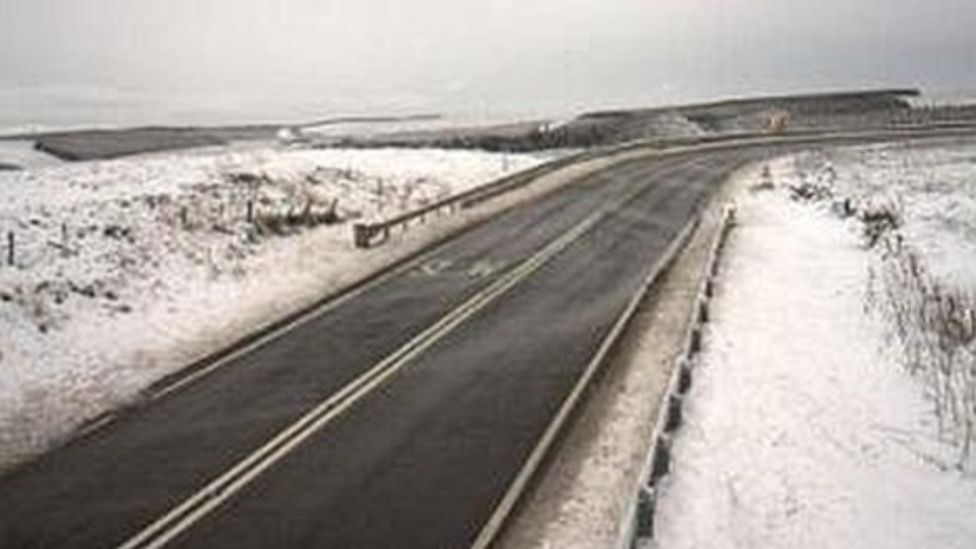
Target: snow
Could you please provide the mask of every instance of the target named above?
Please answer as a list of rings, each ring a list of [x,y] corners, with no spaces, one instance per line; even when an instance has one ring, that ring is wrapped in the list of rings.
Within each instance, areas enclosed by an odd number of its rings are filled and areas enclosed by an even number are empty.
[[[904,224],[900,231],[924,255],[927,262],[941,278],[958,285],[976,286],[976,224],[976,146],[971,142],[946,142],[936,147],[909,142],[901,145],[878,145],[865,147],[829,149],[801,154],[782,161],[778,170],[787,173],[793,170],[800,178],[818,179],[831,184],[833,195],[852,198],[856,202],[894,204],[903,214]]]
[[[779,190],[748,192],[739,202],[738,223],[728,246],[692,390],[686,402],[685,421],[674,442],[673,469],[665,481],[656,514],[656,547],[873,548],[972,547],[976,534],[976,479],[970,469],[956,467],[959,449],[940,440],[922,382],[902,368],[899,345],[890,345],[884,318],[866,311],[867,275],[878,253],[865,249],[858,220],[840,220],[827,204],[790,201],[781,187],[819,178],[870,194],[864,181],[898,185],[916,201],[918,189],[901,169],[878,173],[878,163],[893,166],[906,161],[889,147],[826,152],[838,174],[804,169],[810,156],[774,161],[771,171]],[[958,156],[950,150],[913,151],[927,171],[941,165],[948,174]],[[954,189],[951,200],[966,200]],[[862,180],[848,178],[856,172]]]
[[[406,254],[462,222],[456,215],[394,237],[390,243],[367,251],[352,248],[350,221],[386,217],[545,161],[541,156],[441,150],[359,150],[266,148],[155,155],[133,159],[63,165],[0,173],[0,360],[0,467],[11,465],[64,439],[85,420],[132,400],[153,381],[229,343],[248,332],[340,288]],[[6,266],[6,233],[16,234],[15,267]],[[326,223],[333,205],[340,223]],[[249,201],[253,208],[255,223],[246,219]]]
[[[976,190],[971,183],[976,171],[976,147],[971,140],[943,140],[939,142],[908,143],[849,149],[831,149],[807,153],[773,165],[775,171],[831,198],[835,205],[845,201],[861,220],[868,214],[875,214],[874,224],[860,223],[860,229],[874,244],[868,274],[867,309],[883,321],[889,343],[899,347],[902,366],[920,379],[933,408],[941,438],[960,446],[960,461],[967,461],[976,435],[976,348],[973,343],[976,332]]]

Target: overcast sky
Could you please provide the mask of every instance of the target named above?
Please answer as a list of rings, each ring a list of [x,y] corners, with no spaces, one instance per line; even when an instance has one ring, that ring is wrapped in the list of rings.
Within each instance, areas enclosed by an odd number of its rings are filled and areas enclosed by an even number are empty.
[[[342,109],[379,108],[544,110],[658,103],[746,93],[888,85],[922,86],[941,89],[976,88],[976,0],[0,0],[0,89],[71,90],[75,93],[162,93],[173,98],[245,97],[274,103],[312,101]]]

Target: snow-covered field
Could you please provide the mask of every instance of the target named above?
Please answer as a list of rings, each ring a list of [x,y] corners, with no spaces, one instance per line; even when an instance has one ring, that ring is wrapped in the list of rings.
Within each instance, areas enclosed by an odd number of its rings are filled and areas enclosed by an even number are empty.
[[[786,177],[792,173],[802,180],[826,184],[835,198],[850,198],[856,203],[892,204],[900,210],[905,221],[900,230],[906,240],[922,253],[928,266],[941,278],[956,285],[976,288],[976,143],[947,141],[942,147],[923,147],[916,143],[833,149],[807,153],[784,160],[777,167]]]
[[[352,248],[350,221],[390,216],[544,161],[543,156],[433,150],[321,150],[272,148],[156,155],[124,160],[61,165],[0,173],[0,397],[0,467],[13,463],[62,439],[85,420],[134,398],[149,383],[275,319],[351,282],[415,248],[451,223],[434,223],[400,238],[409,240],[365,251]],[[7,266],[7,233],[15,234],[14,266]]]
[[[916,296],[882,273],[899,258],[891,243],[917,250],[916,271],[927,273],[925,283],[969,295],[976,286],[976,233],[971,229],[976,222],[976,145],[949,144],[940,148],[883,146],[813,152],[772,162],[768,178],[757,169],[748,184],[774,183],[774,189],[747,191],[739,203],[739,225],[732,233],[691,394],[686,403],[685,422],[675,441],[673,467],[658,504],[655,545],[662,548],[705,547],[861,548],[972,547],[976,536],[976,468],[957,430],[940,417],[928,370],[933,356],[920,355],[917,369],[905,361],[908,348],[892,321],[899,299],[878,305],[877,293],[918,300],[922,311],[944,306],[949,290],[933,305],[929,295]],[[870,247],[862,216],[880,205],[897,209],[898,222]],[[971,338],[944,349],[956,358],[948,365],[963,371],[973,350]],[[910,333],[931,328],[906,321],[900,328]],[[811,193],[821,199],[790,199]],[[972,332],[971,320],[957,329]]]
[[[976,254],[976,146],[971,142],[947,141],[938,147],[921,147],[914,143],[802,154],[779,168],[797,176],[798,186],[829,194],[834,211],[846,210],[860,220],[855,222],[872,251],[868,274],[867,310],[881,319],[886,329],[886,339],[900,349],[899,363],[921,381],[935,413],[941,438],[959,446],[963,462],[973,453],[972,444],[976,439]]]

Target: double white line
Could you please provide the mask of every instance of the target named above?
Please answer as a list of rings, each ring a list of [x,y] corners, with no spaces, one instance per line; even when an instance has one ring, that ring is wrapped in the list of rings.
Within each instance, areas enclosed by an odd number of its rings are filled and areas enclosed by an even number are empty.
[[[120,549],[153,548],[163,547],[238,492],[287,455],[405,367],[410,361],[432,346],[466,320],[490,304],[536,271],[592,228],[611,212],[620,208],[647,188],[643,185],[626,195],[605,205],[506,274],[482,290],[380,362],[319,404],[238,463],[158,519],[121,544]]]

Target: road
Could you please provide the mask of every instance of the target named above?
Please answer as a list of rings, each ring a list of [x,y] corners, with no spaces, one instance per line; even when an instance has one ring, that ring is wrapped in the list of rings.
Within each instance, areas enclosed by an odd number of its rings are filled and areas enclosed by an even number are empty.
[[[561,190],[515,208],[444,243],[350,295],[334,301],[272,339],[254,345],[201,375],[163,387],[143,404],[120,415],[115,421],[0,479],[0,547],[358,547],[470,547],[501,514],[531,456],[611,328],[654,265],[722,179],[745,162],[768,153],[759,147],[625,162],[583,178]]]

